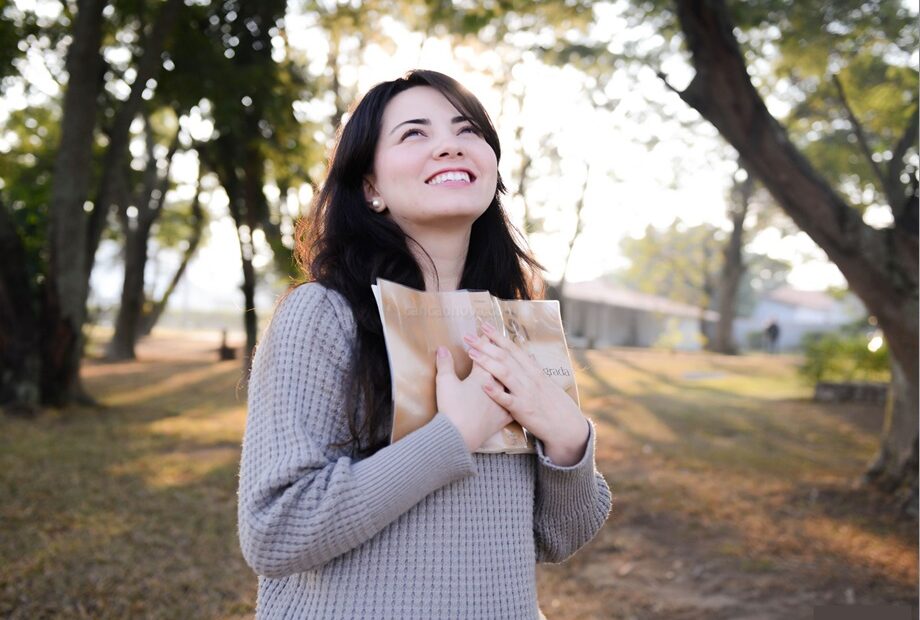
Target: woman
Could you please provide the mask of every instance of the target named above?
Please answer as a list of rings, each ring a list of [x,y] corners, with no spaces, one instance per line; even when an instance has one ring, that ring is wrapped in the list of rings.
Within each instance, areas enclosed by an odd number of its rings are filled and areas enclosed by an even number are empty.
[[[504,190],[497,168],[500,150],[496,133],[482,105],[453,79],[432,71],[413,71],[404,78],[377,85],[360,101],[342,130],[309,224],[300,231],[297,254],[310,282],[297,287],[281,301],[255,357],[249,387],[249,410],[243,446],[239,496],[239,532],[244,557],[259,576],[258,618],[539,618],[535,580],[535,562],[562,562],[596,534],[610,510],[610,489],[594,465],[594,429],[563,390],[548,380],[512,342],[494,333],[468,335],[473,371],[462,381],[456,376],[449,353],[442,347],[436,355],[438,412],[430,423],[390,445],[391,409],[390,377],[379,316],[370,286],[378,276],[424,290],[486,289],[503,298],[531,298],[530,275],[538,266],[515,241],[499,200]],[[514,418],[536,435],[537,454],[480,454],[473,451]]]

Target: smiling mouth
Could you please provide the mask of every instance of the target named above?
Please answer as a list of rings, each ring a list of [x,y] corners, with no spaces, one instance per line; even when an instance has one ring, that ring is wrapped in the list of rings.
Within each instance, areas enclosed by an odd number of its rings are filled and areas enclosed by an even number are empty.
[[[466,171],[456,170],[452,170],[437,174],[426,181],[426,184],[433,185],[437,185],[452,181],[457,182],[462,182],[471,183],[475,180],[475,176]]]

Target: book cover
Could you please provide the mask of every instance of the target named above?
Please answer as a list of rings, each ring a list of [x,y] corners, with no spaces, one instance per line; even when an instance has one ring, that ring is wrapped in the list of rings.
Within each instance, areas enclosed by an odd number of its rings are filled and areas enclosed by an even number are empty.
[[[487,322],[513,341],[534,358],[547,376],[561,387],[578,403],[577,387],[565,340],[557,300],[501,300],[484,291],[424,292],[379,278],[377,284],[372,286],[380,313],[391,373],[394,414],[391,443],[429,422],[437,412],[435,384],[436,371],[435,356],[438,345],[450,349],[458,377],[462,380],[468,376],[473,366],[462,337],[466,334],[478,334],[480,323]],[[512,422],[485,442],[478,452],[489,453],[535,453],[533,436],[516,422]]]

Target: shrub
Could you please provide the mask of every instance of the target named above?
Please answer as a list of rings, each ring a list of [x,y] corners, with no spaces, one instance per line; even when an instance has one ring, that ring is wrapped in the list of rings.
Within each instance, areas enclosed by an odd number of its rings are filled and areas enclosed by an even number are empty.
[[[854,381],[875,381],[886,382],[890,381],[889,353],[887,343],[883,343],[881,347],[874,352],[869,350],[868,345],[870,339],[865,330],[849,328],[837,333],[810,333],[803,336],[804,361],[799,367],[799,373],[814,385],[821,381],[849,382]]]

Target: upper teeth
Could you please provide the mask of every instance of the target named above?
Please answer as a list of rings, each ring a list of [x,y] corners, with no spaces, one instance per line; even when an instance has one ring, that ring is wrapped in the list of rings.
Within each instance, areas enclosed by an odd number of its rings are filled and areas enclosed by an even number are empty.
[[[439,184],[448,181],[463,181],[470,182],[470,177],[468,173],[461,171],[450,171],[441,173],[432,178],[428,183],[431,184]]]

